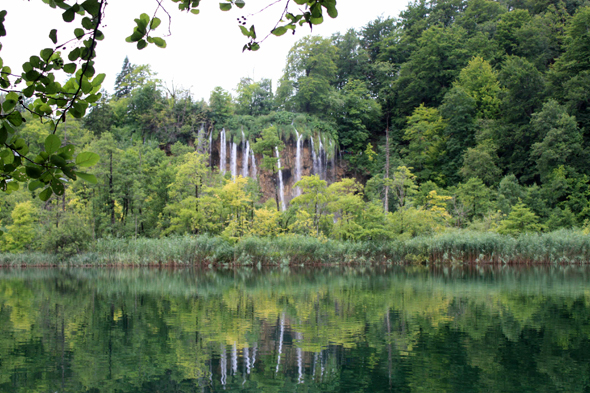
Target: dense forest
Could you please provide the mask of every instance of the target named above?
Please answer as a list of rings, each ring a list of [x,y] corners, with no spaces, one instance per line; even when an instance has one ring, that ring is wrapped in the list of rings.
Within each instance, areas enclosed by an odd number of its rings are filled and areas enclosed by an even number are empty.
[[[3,198],[0,215],[4,235],[0,240],[3,252],[31,250],[71,253],[82,251],[96,239],[107,237],[159,237],[177,234],[212,234],[234,242],[245,236],[271,237],[292,234],[347,240],[373,240],[402,239],[461,228],[512,235],[566,228],[585,228],[590,217],[590,38],[590,4],[577,0],[554,2],[529,1],[445,0],[413,2],[396,18],[378,18],[357,31],[352,30],[326,38],[308,35],[291,47],[281,80],[274,90],[270,80],[243,79],[232,93],[216,87],[207,102],[194,100],[188,90],[161,82],[147,65],[136,65],[125,59],[112,94],[105,93],[84,119],[68,119],[57,131],[64,147],[71,143],[99,154],[101,159],[84,178],[72,182],[45,202],[35,196],[35,181]],[[297,178],[294,197],[287,202],[279,199],[278,190],[282,179],[280,154],[288,145],[299,145],[300,133],[308,138],[313,154],[319,154],[323,140],[325,163],[331,159],[332,177],[318,172]],[[252,162],[257,156],[258,172],[244,171],[245,178],[218,165],[226,133],[251,145]],[[31,146],[41,150],[51,129],[31,117],[17,132]],[[273,184],[275,194],[264,191],[263,183]]]

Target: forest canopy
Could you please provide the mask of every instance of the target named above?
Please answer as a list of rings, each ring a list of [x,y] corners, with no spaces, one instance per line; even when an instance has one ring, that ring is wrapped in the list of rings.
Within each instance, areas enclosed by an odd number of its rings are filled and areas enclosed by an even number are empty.
[[[62,193],[41,201],[25,189],[16,190],[2,201],[1,221],[7,231],[2,248],[16,252],[33,244],[40,249],[73,252],[84,248],[91,240],[108,236],[127,237],[209,233],[235,242],[246,236],[281,236],[293,234],[347,240],[389,240],[464,228],[508,234],[588,227],[590,187],[589,177],[590,5],[584,2],[501,2],[486,0],[413,1],[397,18],[378,18],[357,31],[351,30],[328,37],[307,36],[292,46],[276,90],[269,79],[243,78],[233,92],[215,88],[207,101],[195,101],[188,90],[166,89],[147,65],[135,65],[126,58],[112,95],[99,95],[86,115],[55,127],[55,136],[102,157],[87,173],[97,184],[69,180]],[[301,134],[316,154],[322,142],[338,174],[328,179],[320,173],[303,176],[292,187],[301,193],[286,201],[262,191],[266,183],[277,189],[282,168],[293,167],[275,151],[297,145]],[[219,153],[210,147],[219,146],[222,135],[247,143],[265,163],[256,175],[234,176],[219,166]],[[31,150],[42,151],[51,131],[30,113],[21,113],[26,122],[15,133]],[[40,232],[39,243],[29,240]]]

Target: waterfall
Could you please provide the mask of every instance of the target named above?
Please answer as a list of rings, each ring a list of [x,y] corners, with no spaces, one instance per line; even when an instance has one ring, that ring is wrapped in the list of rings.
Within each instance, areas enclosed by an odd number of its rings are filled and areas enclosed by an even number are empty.
[[[249,140],[246,140],[243,131],[242,132],[242,175],[244,178],[248,177],[249,172],[248,169],[248,159],[250,151],[250,149]]]
[[[257,177],[257,171],[255,155],[252,149],[250,148],[251,159],[252,167],[252,173],[251,177],[254,179],[258,178]]]
[[[336,164],[335,160],[336,156],[335,148],[333,146],[332,148],[333,142],[334,141],[330,141],[330,145],[332,153],[331,157],[332,175],[332,182],[336,182],[337,178],[336,169]]]
[[[320,179],[326,180],[326,177],[324,171],[322,167],[322,157],[323,157],[325,153],[320,134],[319,138],[319,142],[318,161],[318,167]]]
[[[297,137],[296,154],[295,182],[297,182],[301,180],[301,160],[302,140],[303,134],[299,134],[296,129],[295,132]],[[301,191],[299,187],[297,187],[295,191],[295,195],[297,196],[301,195]]]
[[[231,157],[230,166],[232,178],[235,178],[237,175],[237,144],[234,142],[232,142]]]
[[[282,170],[279,169],[278,173],[279,181],[279,187],[280,185],[279,193],[281,205],[281,210],[284,211],[286,210],[286,206],[284,196],[284,186],[283,181]],[[277,164],[280,169],[281,167],[281,162],[279,154],[278,148],[275,147],[275,150],[276,156],[278,160]]]
[[[226,136],[225,129],[223,128],[220,135],[220,163],[219,168],[222,174],[226,174],[226,165],[227,161],[226,150]]]
[[[313,135],[311,138],[311,150],[312,154],[313,174],[316,175],[320,175],[318,168],[317,156],[315,151]]]

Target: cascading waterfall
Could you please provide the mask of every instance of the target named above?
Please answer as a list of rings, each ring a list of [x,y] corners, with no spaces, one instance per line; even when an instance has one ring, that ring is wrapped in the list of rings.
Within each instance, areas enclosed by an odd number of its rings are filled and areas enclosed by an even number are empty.
[[[284,186],[283,181],[282,170],[278,170],[279,184],[279,193],[281,205],[281,210],[284,211],[286,210],[286,207],[284,195]],[[275,150],[276,156],[278,160],[277,164],[280,169],[281,167],[281,162],[279,153],[278,148],[275,147]]]
[[[246,139],[243,130],[242,131],[242,175],[244,178],[248,177],[248,160],[250,149],[249,140]]]
[[[219,168],[223,176],[226,172],[226,165],[227,161],[226,150],[226,133],[224,128],[223,128],[220,135],[220,163]]]
[[[330,149],[332,153],[331,156],[332,177],[332,182],[336,182],[336,169],[335,156],[336,158],[335,150],[333,146],[333,142],[334,141],[330,140]]]
[[[296,159],[295,178],[295,182],[297,182],[301,180],[301,162],[302,140],[303,134],[299,134],[296,129],[295,131],[297,139],[296,152]],[[295,195],[297,196],[301,195],[301,191],[299,187],[298,186],[295,190]]]
[[[312,161],[313,169],[313,174],[316,175],[320,175],[318,168],[317,155],[315,151],[314,142],[313,136],[310,138],[311,142]]]
[[[243,148],[243,166],[242,170],[243,174],[243,177],[248,177],[249,173],[248,160],[249,154],[251,149],[250,148],[249,142],[250,141],[246,140],[246,146],[244,150]]]
[[[257,177],[257,171],[255,155],[252,149],[250,148],[251,159],[252,167],[252,172],[251,177],[254,179],[258,178]]]
[[[322,140],[321,139],[321,134],[319,138],[319,142],[318,161],[318,167],[320,179],[325,180],[326,180],[326,178],[322,165],[322,156],[323,158],[325,152],[323,148]]]
[[[231,157],[230,166],[232,178],[235,178],[237,175],[237,144],[234,142],[232,142]]]

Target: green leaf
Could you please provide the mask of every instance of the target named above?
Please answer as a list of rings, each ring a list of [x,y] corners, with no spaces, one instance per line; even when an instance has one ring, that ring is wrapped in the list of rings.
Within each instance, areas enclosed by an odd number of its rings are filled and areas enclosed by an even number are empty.
[[[194,14],[199,14],[200,12],[200,10],[198,9],[192,9],[190,12]]]
[[[75,17],[75,13],[73,7],[71,7],[67,9],[62,15],[63,20],[68,23],[73,21]]]
[[[44,186],[44,183],[38,180],[33,180],[35,181],[30,182],[28,187],[30,191],[35,191],[35,190]]]
[[[89,167],[94,165],[99,162],[100,158],[98,154],[90,152],[83,152],[79,154],[78,154],[75,161],[77,166],[84,167]]]
[[[153,41],[155,44],[157,46],[161,48],[166,48],[167,45],[165,40],[159,37],[153,37]]]
[[[50,32],[49,37],[55,45],[57,42],[57,31],[56,29],[52,29]]]
[[[67,164],[66,160],[60,156],[58,155],[52,155],[50,158],[51,163],[61,168],[65,167]]]
[[[28,145],[27,145],[25,140],[22,138],[17,138],[12,144],[13,148],[22,156],[25,156],[29,151]]]
[[[33,179],[38,179],[41,175],[43,172],[42,168],[41,168],[37,166],[26,166],[25,169],[27,176],[28,176]],[[29,188],[30,190],[30,186],[29,184]]]
[[[333,5],[331,4],[327,6],[326,6],[328,14],[331,18],[335,18],[338,16],[338,12],[335,6],[335,2]]]
[[[14,162],[14,157],[13,152],[9,149],[5,149],[1,151],[0,152],[0,157],[2,157],[3,163],[6,165],[8,165]]]
[[[144,49],[147,45],[147,42],[143,39],[142,39],[137,42],[137,48],[140,50]]]
[[[25,168],[21,167],[20,167],[13,172],[12,175],[13,178],[20,182],[24,182],[28,180]]]
[[[39,199],[44,202],[48,200],[51,196],[53,192],[51,188],[49,187],[45,189],[39,194]]]
[[[45,61],[48,61],[54,52],[53,49],[49,48],[46,48],[42,50],[41,49],[40,54],[41,58]]]
[[[106,76],[106,74],[102,73],[96,76],[92,82],[93,87],[97,87],[101,85],[104,80]]]
[[[276,36],[280,36],[284,35],[287,31],[287,28],[283,26],[279,26],[271,31],[272,34]]]
[[[20,187],[19,188],[19,183],[15,181],[7,181],[6,184],[6,189],[8,194],[9,194],[13,191],[17,191]]]
[[[55,152],[60,148],[61,144],[61,140],[57,135],[51,134],[46,137],[44,144],[45,148],[45,152],[49,155],[53,154]]]
[[[17,127],[21,125],[23,123],[23,119],[20,113],[16,111],[14,111],[8,115],[7,118],[10,122],[13,125]]]
[[[29,98],[34,94],[35,90],[34,84],[22,90],[23,95]]]
[[[75,172],[76,175],[82,179],[92,184],[97,184],[97,179],[95,175],[82,172]]]
[[[63,69],[66,73],[71,74],[75,73],[77,66],[77,64],[75,63],[67,63],[69,64],[64,65]]]
[[[78,47],[76,48],[74,48],[68,55],[68,59],[71,61],[76,61],[80,56],[80,48]]]
[[[72,158],[75,151],[75,147],[73,144],[69,144],[67,145],[62,147],[58,149],[57,153],[63,156],[64,156],[64,158],[69,160],[70,159]]]
[[[84,30],[80,28],[76,28],[74,31],[74,35],[75,35],[77,39],[79,39],[83,38],[85,34]]]
[[[64,184],[60,181],[56,179],[52,179],[51,183],[51,187],[54,193],[60,196],[64,194],[65,190]]]
[[[236,0],[234,3],[237,7],[241,9],[242,8],[245,6],[245,1],[243,0]]]
[[[155,17],[151,20],[150,25],[150,29],[153,30],[157,28],[161,23],[161,20],[159,18]]]
[[[245,27],[241,25],[239,26],[241,30],[241,31],[244,36],[249,37],[250,35],[250,34],[249,30]]]
[[[84,29],[85,28],[87,30],[93,30],[95,26],[91,19],[87,17],[84,17],[81,23]]]
[[[10,92],[5,96],[5,100],[3,104],[2,105],[2,109],[3,107],[5,113],[7,113],[11,111],[15,107],[18,102],[19,98],[18,94],[14,92]]]
[[[89,13],[94,16],[97,16],[100,10],[100,5],[98,1],[96,0],[85,0],[81,5],[81,7]]]
[[[220,10],[223,11],[227,11],[231,10],[232,6],[230,3],[219,3]]]

